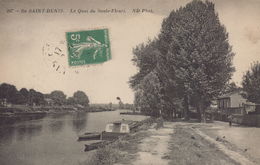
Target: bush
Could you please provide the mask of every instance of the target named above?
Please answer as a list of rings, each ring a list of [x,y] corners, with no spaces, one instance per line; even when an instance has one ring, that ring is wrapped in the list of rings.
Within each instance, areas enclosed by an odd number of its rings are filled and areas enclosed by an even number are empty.
[[[118,149],[111,145],[109,145],[98,149],[87,162],[84,163],[84,165],[112,165],[118,160],[121,155]]]

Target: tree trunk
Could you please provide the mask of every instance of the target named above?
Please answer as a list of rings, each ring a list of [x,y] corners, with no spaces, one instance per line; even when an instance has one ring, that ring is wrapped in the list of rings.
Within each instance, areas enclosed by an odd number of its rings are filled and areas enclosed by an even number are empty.
[[[174,110],[172,108],[170,111],[170,121],[173,121],[173,116]]]
[[[202,122],[205,123],[206,123],[206,115],[204,107],[202,110]]]
[[[201,110],[199,105],[196,106],[196,107],[198,115],[198,120],[201,121],[202,120],[201,117]]]
[[[189,102],[188,95],[185,95],[184,98],[184,116],[185,120],[189,120],[190,119],[189,112]]]
[[[177,111],[175,107],[174,109],[174,117],[176,120],[177,116]]]
[[[201,99],[199,102],[199,106],[198,104],[199,108],[200,116],[200,120],[202,123],[206,123],[206,117],[205,112],[205,108],[203,104],[203,102]]]

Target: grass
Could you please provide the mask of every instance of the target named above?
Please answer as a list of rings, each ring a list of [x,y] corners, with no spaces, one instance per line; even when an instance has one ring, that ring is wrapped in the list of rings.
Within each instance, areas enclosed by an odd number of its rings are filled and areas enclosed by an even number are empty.
[[[206,165],[208,164],[212,165],[227,164],[232,165],[236,165],[237,163],[235,162],[223,153],[220,151],[218,149],[215,145],[210,143],[207,141],[202,137],[196,134],[192,129],[188,128],[189,127],[184,128],[181,126],[177,126],[173,135],[170,144],[169,149],[170,147],[169,159],[171,160],[170,163],[171,164],[185,165],[194,164]]]
[[[120,151],[118,149],[114,148],[113,147],[109,145],[109,146],[102,147],[102,149],[98,149],[92,157],[87,161],[81,164],[88,165],[111,165],[115,163],[121,156]]]

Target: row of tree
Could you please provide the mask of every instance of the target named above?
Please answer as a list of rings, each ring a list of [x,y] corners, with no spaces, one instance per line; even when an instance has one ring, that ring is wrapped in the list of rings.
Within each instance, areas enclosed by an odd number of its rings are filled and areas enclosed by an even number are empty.
[[[133,49],[134,56],[132,60],[139,69],[139,72],[130,79],[130,86],[135,90],[135,105],[141,108],[141,110],[155,116],[162,115],[167,118],[173,116],[173,112],[177,112],[181,108],[185,117],[189,119],[189,106],[195,107],[203,120],[205,120],[205,108],[210,105],[211,100],[217,97],[222,91],[228,83],[232,75],[235,70],[232,64],[232,59],[234,55],[228,41],[228,34],[224,26],[220,23],[219,18],[215,11],[213,2],[195,0],[173,12],[163,21],[161,31],[158,37],[153,40],[148,41],[148,43],[139,45]]]
[[[0,84],[0,99],[4,100],[5,98],[8,103],[16,104],[33,105],[45,105],[49,104],[54,105],[63,105],[67,104],[68,105],[72,105],[79,104],[83,106],[88,106],[89,102],[88,96],[82,91],[76,91],[73,95],[73,96],[67,98],[64,92],[57,90],[53,91],[49,94],[44,94],[40,92],[33,89],[30,89],[22,88],[19,90],[13,85],[5,83]]]
[[[239,89],[235,83],[229,83],[232,75],[235,70],[233,66],[232,61],[234,54],[228,41],[228,34],[224,26],[220,23],[218,15],[215,11],[213,2],[194,0],[185,6],[171,12],[169,16],[163,21],[161,30],[159,36],[153,40],[149,40],[146,44],[140,44],[133,49],[134,56],[132,61],[139,69],[138,73],[130,78],[129,84],[135,92],[135,106],[139,108],[144,112],[154,116],[161,115],[166,118],[170,118],[180,110],[187,120],[189,117],[189,107],[194,107],[200,115],[200,119],[205,121],[205,110],[210,105],[212,100],[216,99],[219,95]],[[243,76],[242,87],[244,94],[243,96],[249,101],[260,104],[260,63],[256,61],[248,72]]]
[[[44,94],[33,89],[28,90],[25,88],[23,88],[18,91],[15,86],[10,84],[4,83],[3,82],[0,86],[0,99],[7,99],[5,100],[9,103],[16,104],[28,104],[32,105],[33,103],[39,105],[44,103]]]
[[[46,95],[46,98],[48,98],[52,99],[55,104],[58,105],[63,105],[65,104],[70,105],[74,105],[79,104],[83,106],[87,106],[89,105],[89,101],[88,96],[84,93],[86,92],[80,91],[78,91],[74,92],[73,96],[71,97],[66,98],[66,96],[62,91],[56,90],[54,91],[53,91],[49,94]]]

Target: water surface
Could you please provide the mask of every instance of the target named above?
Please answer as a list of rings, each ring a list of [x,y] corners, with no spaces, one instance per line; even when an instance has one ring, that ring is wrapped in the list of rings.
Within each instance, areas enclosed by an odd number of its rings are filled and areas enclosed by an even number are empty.
[[[83,152],[85,141],[79,142],[77,140],[78,135],[82,134],[87,131],[104,131],[106,123],[117,120],[125,119],[128,120],[134,120],[138,121],[146,118],[145,116],[129,115],[120,115],[118,111],[113,111],[111,112],[83,113],[61,114],[50,114],[41,119],[19,122],[15,124],[6,126],[0,126],[0,165],[71,165],[78,164],[85,159],[87,153]]]

